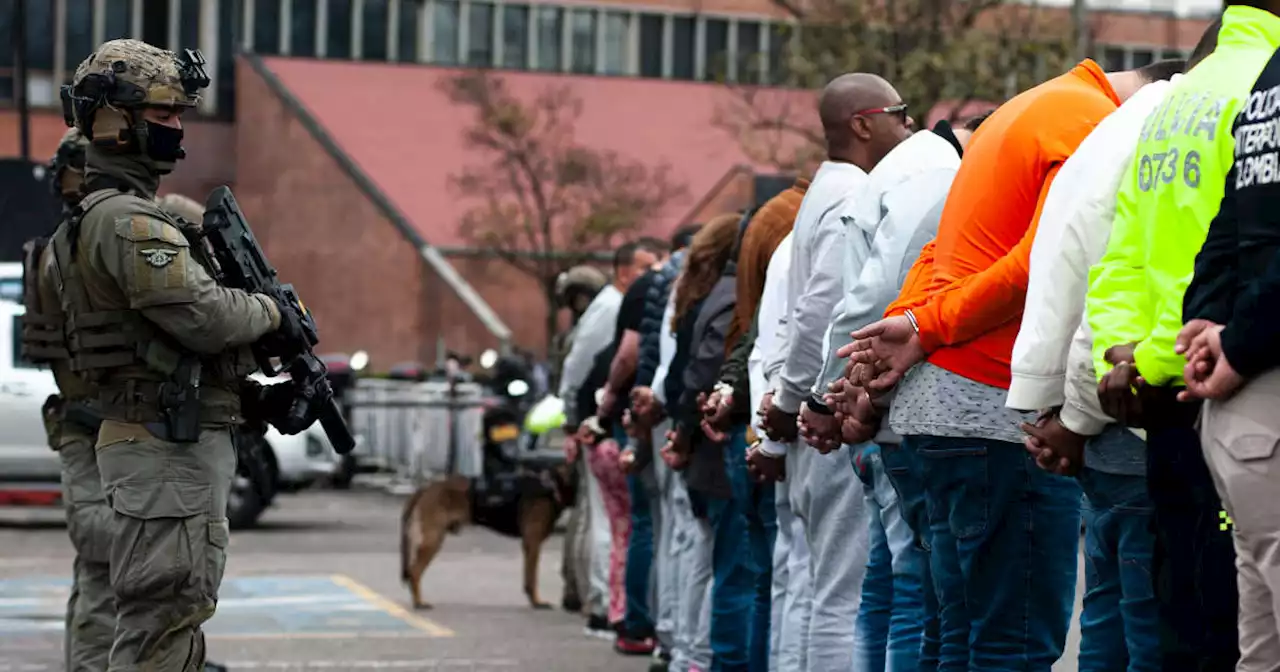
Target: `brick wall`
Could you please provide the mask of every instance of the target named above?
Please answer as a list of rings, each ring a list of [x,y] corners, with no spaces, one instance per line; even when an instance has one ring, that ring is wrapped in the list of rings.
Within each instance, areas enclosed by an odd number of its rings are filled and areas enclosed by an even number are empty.
[[[400,361],[434,359],[434,335],[427,332],[430,303],[424,299],[429,283],[416,250],[378,210],[249,65],[241,61],[237,66],[236,197],[282,279],[293,283],[315,316],[321,333],[321,351],[351,352],[362,348],[370,353],[372,369],[383,370]]]

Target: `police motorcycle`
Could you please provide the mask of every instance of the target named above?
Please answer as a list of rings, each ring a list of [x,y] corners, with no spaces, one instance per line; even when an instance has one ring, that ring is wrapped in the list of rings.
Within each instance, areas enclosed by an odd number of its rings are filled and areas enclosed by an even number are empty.
[[[552,470],[565,462],[562,452],[538,450],[545,431],[531,431],[525,422],[538,405],[531,400],[531,372],[526,364],[518,358],[501,356],[491,349],[481,355],[479,363],[488,393],[482,418],[483,438],[483,472],[481,477],[474,480],[472,490],[472,509],[475,522],[512,534],[517,534],[519,502],[523,496],[553,496],[560,488]]]

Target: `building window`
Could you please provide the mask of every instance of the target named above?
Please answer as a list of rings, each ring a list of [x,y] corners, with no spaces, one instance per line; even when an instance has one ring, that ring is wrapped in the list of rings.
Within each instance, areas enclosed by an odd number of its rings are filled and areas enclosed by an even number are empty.
[[[1150,64],[1155,61],[1155,55],[1153,50],[1147,49],[1133,49],[1131,56],[1132,59],[1130,67],[1132,69],[1140,68]]]
[[[281,48],[279,44],[281,11],[280,1],[258,0],[254,3],[253,20],[253,49],[255,53],[272,55],[281,53]]]
[[[571,13],[571,70],[576,73],[594,73],[596,62],[596,11],[587,9],[574,9]]]
[[[1106,47],[1101,49],[1101,53],[1098,59],[1105,72],[1112,72],[1121,71],[1126,69],[1126,53],[1123,48],[1115,47]]]
[[[457,64],[458,52],[459,6],[457,0],[435,0],[432,21],[433,35],[432,45],[433,49],[432,60],[437,63],[449,65]]]
[[[604,50],[602,62],[602,70],[604,74],[617,75],[628,74],[629,57],[631,52],[630,25],[631,15],[627,13],[613,12],[605,12],[604,17]]]
[[[361,58],[365,60],[384,61],[388,60],[388,11],[387,0],[364,0],[362,21]]]
[[[706,19],[705,24],[705,38],[704,79],[722,81],[727,73],[728,57],[728,21],[719,19]]]
[[[757,83],[761,81],[762,68],[760,54],[762,32],[760,23],[751,21],[739,21],[737,25],[737,66],[736,79],[741,82]]]
[[[1160,55],[1160,60],[1171,60],[1184,59],[1188,58],[1189,54],[1188,52],[1178,49],[1163,49]]]
[[[318,54],[316,48],[317,44],[316,36],[318,7],[316,2],[324,0],[292,0],[290,16],[290,54],[308,57],[314,57]]]
[[[351,39],[352,23],[352,0],[328,0],[326,57],[340,59],[349,59],[353,57]]]
[[[524,5],[505,5],[502,10],[503,42],[503,54],[502,65],[507,68],[520,69],[528,67],[529,7]]]
[[[538,43],[536,67],[541,70],[558,71],[562,69],[563,9],[545,5],[535,5],[534,9],[537,19],[537,37]]]
[[[168,46],[169,39],[169,12],[170,6],[168,0],[143,0],[142,13],[142,30],[141,41],[164,48]]]
[[[92,0],[66,0],[66,38],[64,58],[66,65],[65,80],[70,83],[76,68],[97,47],[93,43],[93,21]]]
[[[179,15],[179,48],[188,49],[197,49],[199,45],[200,11],[200,0],[181,0]]]
[[[396,29],[399,31],[397,60],[404,62],[416,62],[418,53],[418,31],[421,13],[423,10],[421,0],[401,0],[400,5],[399,24]]]
[[[104,4],[104,26],[105,30],[104,39],[108,40],[131,37],[132,4],[131,0],[106,0]]]
[[[472,2],[469,4],[468,25],[468,45],[467,64],[474,66],[491,66],[493,62],[493,28],[494,6],[488,3]]]
[[[640,75],[646,77],[663,77],[663,35],[664,17],[660,15],[645,14],[640,16],[639,37],[639,59]]]
[[[787,79],[786,62],[792,27],[787,24],[776,23],[769,26],[769,39],[768,60],[765,74],[767,79],[767,83],[776,84],[785,83]]]
[[[696,44],[695,37],[695,20],[691,17],[673,17],[672,77],[678,79],[693,79],[695,75],[695,69],[694,56]]]

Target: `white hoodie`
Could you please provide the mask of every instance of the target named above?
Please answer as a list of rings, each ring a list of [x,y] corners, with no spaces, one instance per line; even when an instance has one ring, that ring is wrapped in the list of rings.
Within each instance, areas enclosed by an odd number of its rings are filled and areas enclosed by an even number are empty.
[[[1005,406],[1020,410],[1039,410],[1062,405],[1061,420],[1068,429],[1085,436],[1097,435],[1112,420],[1100,409],[1089,351],[1092,343],[1086,323],[1081,331],[1089,271],[1105,252],[1115,214],[1116,194],[1125,175],[1130,173],[1134,152],[1142,127],[1179,75],[1172,80],[1148,83],[1096,127],[1061,168],[1045,200],[1030,257],[1029,283],[1021,326],[1012,352],[1011,371],[1013,375]],[[1083,347],[1084,361],[1072,351]],[[1073,371],[1068,375],[1069,354]]]

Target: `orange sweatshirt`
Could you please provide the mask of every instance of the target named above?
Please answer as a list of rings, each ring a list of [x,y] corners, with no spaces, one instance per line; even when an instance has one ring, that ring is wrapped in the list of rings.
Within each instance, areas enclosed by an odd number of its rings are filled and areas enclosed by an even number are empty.
[[[1029,258],[1041,207],[1060,166],[1102,119],[1118,108],[1120,100],[1097,63],[1087,59],[1067,73],[1020,94],[1000,107],[972,136],[948,196],[935,240],[926,247],[910,272],[897,301],[889,306],[885,316],[898,315],[910,308],[919,325],[921,342],[931,363],[978,382],[1007,389],[1010,382],[1010,360],[1023,309],[1028,282]]]

